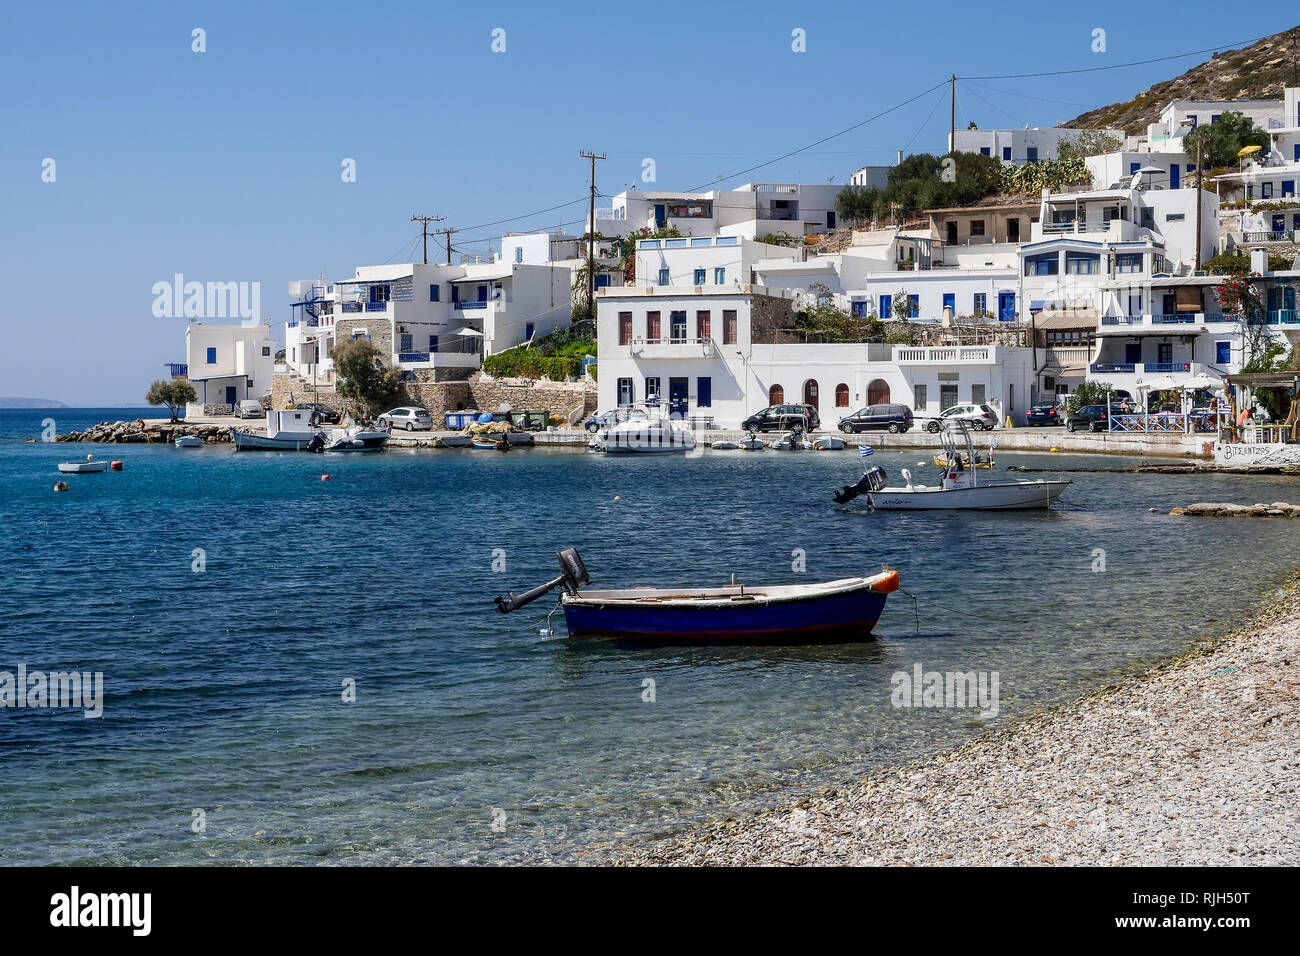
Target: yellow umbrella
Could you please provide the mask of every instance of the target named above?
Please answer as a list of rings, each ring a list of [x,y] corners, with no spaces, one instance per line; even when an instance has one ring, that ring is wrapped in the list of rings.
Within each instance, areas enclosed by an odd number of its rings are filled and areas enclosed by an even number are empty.
[[[1259,151],[1262,147],[1258,145],[1251,145],[1243,148],[1237,152],[1238,158],[1242,158],[1255,152]]]

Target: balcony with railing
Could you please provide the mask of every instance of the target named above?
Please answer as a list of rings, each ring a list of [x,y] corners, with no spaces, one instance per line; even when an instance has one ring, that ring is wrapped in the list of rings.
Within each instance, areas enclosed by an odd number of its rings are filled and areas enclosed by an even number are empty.
[[[345,302],[341,304],[341,311],[344,313],[359,313],[363,311],[363,304],[359,302]]]
[[[1258,243],[1282,243],[1294,241],[1296,232],[1292,230],[1249,232],[1243,232],[1243,242],[1247,244]]]
[[[1191,373],[1193,362],[1177,362],[1117,363],[1097,362],[1090,365],[1090,371],[1099,374],[1162,374]]]
[[[188,364],[184,363],[165,363],[169,368],[171,378],[183,378],[188,376]]]
[[[995,346],[949,346],[903,347],[895,347],[893,361],[898,364],[949,364],[972,363],[987,364],[995,361]]]
[[[1054,364],[1060,367],[1086,365],[1090,360],[1093,349],[1088,346],[1048,346],[1046,350],[1046,360],[1049,365]]]
[[[1281,309],[1279,310],[1270,310],[1267,314],[1266,323],[1272,325],[1293,325],[1300,324],[1300,311],[1293,309]]]
[[[452,303],[452,308],[459,311],[469,309],[486,309],[489,300],[483,299],[484,300],[457,301]]]
[[[384,312],[388,311],[389,305],[389,301],[369,301],[364,304],[365,312]]]
[[[482,355],[475,347],[462,350],[449,349],[440,347],[437,351],[408,351],[396,353],[394,364],[406,369],[427,368],[478,368],[482,361]]]
[[[629,344],[629,354],[633,356],[643,356],[647,358],[672,359],[709,358],[714,354],[713,338],[702,338],[680,335],[657,338],[634,338]]]

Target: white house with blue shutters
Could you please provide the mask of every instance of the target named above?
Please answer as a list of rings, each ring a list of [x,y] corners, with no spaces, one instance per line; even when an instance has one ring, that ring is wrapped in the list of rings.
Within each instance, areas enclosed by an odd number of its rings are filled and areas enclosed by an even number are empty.
[[[274,349],[268,321],[251,325],[215,325],[193,320],[186,329],[186,363],[170,365],[173,378],[187,378],[195,389],[197,400],[187,406],[187,415],[196,416],[205,414],[205,407],[217,406],[212,413],[228,414],[239,401],[259,399],[271,391],[274,362]]]
[[[628,189],[612,197],[610,206],[596,208],[595,229],[606,238],[622,237],[642,229],[657,230],[674,227],[685,237],[723,236],[752,239],[774,235],[787,234],[800,237],[827,231],[838,227],[835,200],[843,186],[828,184],[749,183],[734,189],[699,192],[672,192],[653,189]]]
[[[998,159],[1005,165],[1021,165],[1058,159],[1060,143],[1075,141],[1088,130],[1058,127],[1026,129],[959,129],[954,132],[950,150],[974,153]],[[1121,141],[1124,137],[1124,131],[1116,129],[1097,130]]]
[[[1280,116],[1267,118],[1267,130],[1270,135],[1270,147],[1244,162],[1239,170],[1217,177],[1216,181],[1225,193],[1248,201],[1251,206],[1238,212],[1224,212],[1228,215],[1241,217],[1233,225],[1238,233],[1234,238],[1241,244],[1249,246],[1272,242],[1295,242],[1300,231],[1300,153],[1300,86],[1285,89]]]
[[[546,334],[571,322],[571,269],[565,264],[545,265],[497,261],[460,264],[409,264],[357,267],[355,276],[330,282],[309,280],[289,283],[294,312],[286,327],[285,371],[328,383],[332,378],[334,345],[361,337],[383,344],[393,366],[402,370],[457,370],[460,375],[481,365],[483,357]]]

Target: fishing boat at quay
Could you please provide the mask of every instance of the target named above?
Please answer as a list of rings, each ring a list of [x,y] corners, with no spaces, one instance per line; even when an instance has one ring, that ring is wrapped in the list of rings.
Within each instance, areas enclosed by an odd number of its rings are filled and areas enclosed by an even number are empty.
[[[571,637],[600,636],[661,642],[720,643],[770,642],[789,643],[816,643],[861,639],[870,635],[884,608],[888,594],[899,588],[898,571],[886,567],[878,574],[804,585],[697,587],[662,589],[645,587],[614,590],[581,590],[591,579],[576,548],[557,552],[561,573],[554,579],[519,595],[510,593],[495,600],[498,611],[511,613],[557,588],[563,588],[559,602]]]
[[[271,410],[266,413],[266,433],[261,435],[231,427],[232,440],[237,451],[250,450],[261,450],[302,451],[325,446],[324,436],[311,426],[310,417],[312,413],[310,409],[287,409],[283,410]]]

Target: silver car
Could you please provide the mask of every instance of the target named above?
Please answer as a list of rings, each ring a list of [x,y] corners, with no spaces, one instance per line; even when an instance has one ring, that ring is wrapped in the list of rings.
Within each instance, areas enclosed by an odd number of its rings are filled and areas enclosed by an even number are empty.
[[[936,433],[940,430],[943,420],[960,419],[965,421],[976,430],[993,430],[997,425],[997,415],[988,404],[977,404],[957,405],[941,412],[939,418],[930,421],[926,427],[931,433]]]
[[[382,414],[377,418],[377,423],[380,428],[404,428],[408,431],[421,430],[432,430],[433,424],[432,416],[427,409],[420,407],[399,407]]]

